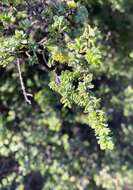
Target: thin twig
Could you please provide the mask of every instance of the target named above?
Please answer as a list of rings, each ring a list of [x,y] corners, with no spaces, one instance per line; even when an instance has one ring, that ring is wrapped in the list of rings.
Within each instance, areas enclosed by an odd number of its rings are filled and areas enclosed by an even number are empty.
[[[23,80],[21,71],[20,66],[20,61],[18,57],[17,61],[17,65],[19,76],[20,82],[21,84],[21,88],[23,92],[23,97],[24,95],[25,101],[29,104],[31,104],[31,101],[28,96],[32,97],[33,95],[26,92],[25,86]]]
[[[44,51],[42,51],[42,54],[44,62],[48,65],[48,63],[46,59]]]

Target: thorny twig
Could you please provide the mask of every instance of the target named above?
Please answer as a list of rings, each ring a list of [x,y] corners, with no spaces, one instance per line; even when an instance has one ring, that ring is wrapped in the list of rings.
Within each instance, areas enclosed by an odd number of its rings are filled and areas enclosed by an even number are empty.
[[[20,61],[18,57],[17,61],[17,65],[19,76],[20,81],[22,90],[23,91],[23,95],[25,99],[25,101],[29,104],[31,104],[31,100],[28,98],[30,97],[34,96],[33,95],[26,92],[25,86],[23,80],[21,71],[20,66]]]

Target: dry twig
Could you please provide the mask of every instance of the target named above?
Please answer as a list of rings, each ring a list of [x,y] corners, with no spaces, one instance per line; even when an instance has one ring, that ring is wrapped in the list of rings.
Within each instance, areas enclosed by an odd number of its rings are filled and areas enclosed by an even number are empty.
[[[17,65],[19,76],[21,86],[22,92],[23,90],[23,95],[25,99],[25,101],[29,104],[31,104],[31,100],[28,98],[30,97],[34,96],[33,95],[26,92],[25,86],[23,80],[21,71],[20,66],[20,61],[18,57],[17,61]]]

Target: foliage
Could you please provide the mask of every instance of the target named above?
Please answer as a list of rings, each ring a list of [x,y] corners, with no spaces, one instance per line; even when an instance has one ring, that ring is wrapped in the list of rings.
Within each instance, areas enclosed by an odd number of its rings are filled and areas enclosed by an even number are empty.
[[[133,90],[132,83],[132,34],[132,14],[133,2],[126,0],[117,1],[111,0],[106,1],[100,0],[80,0],[76,1],[72,0],[66,1],[61,0],[49,1],[24,1],[20,0],[10,1],[3,0],[0,4],[0,49],[0,72],[1,76],[0,85],[0,160],[15,159],[15,164],[9,172],[6,168],[0,168],[0,178],[1,184],[0,188],[11,189],[25,189],[28,183],[28,188],[35,189],[29,181],[34,171],[40,171],[43,178],[43,189],[47,190],[52,189],[63,190],[92,189],[123,190],[132,188],[133,185],[132,180],[133,175],[132,164],[132,110],[133,112],[132,99]],[[31,98],[32,105],[28,105],[24,98],[28,94],[27,91],[34,95]],[[22,81],[17,70],[17,63],[19,63],[21,69]]]

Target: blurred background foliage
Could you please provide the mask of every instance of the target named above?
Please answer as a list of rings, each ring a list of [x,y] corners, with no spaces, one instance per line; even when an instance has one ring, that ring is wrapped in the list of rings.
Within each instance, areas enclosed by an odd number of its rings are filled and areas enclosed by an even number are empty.
[[[40,0],[27,1],[21,0],[2,0],[0,3],[0,105],[0,189],[3,190],[71,190],[133,190],[133,144],[132,140],[133,132],[133,85],[133,45],[132,41],[133,35],[133,2],[130,0],[84,0],[72,1],[50,0],[46,1]],[[89,70],[89,75],[86,81],[92,94],[92,98],[89,105],[89,109],[93,109],[95,104],[99,106],[99,98],[101,99],[100,104],[107,116],[109,128],[112,132],[113,140],[115,145],[114,149],[105,151],[101,150],[95,136],[93,129],[89,128],[85,116],[82,112],[84,108],[81,108],[71,104],[73,100],[68,92],[62,91],[66,86],[57,87],[63,80],[67,81],[70,73],[66,74],[66,70],[70,71],[73,67],[81,78],[81,71]],[[29,93],[33,93],[32,104],[28,105],[23,96],[19,79],[16,63],[16,58],[21,58],[21,70],[25,86]],[[85,49],[88,35],[90,44],[89,49]],[[46,46],[48,52],[45,52],[45,57],[40,53]],[[83,29],[89,27],[89,34],[83,33]],[[73,86],[67,83],[68,89],[73,90]],[[55,63],[61,63],[58,68],[55,68]],[[54,72],[48,71],[54,66]],[[65,80],[60,72],[64,73]],[[48,60],[48,66],[44,59]],[[79,60],[83,63],[79,66]],[[61,104],[66,104],[66,108]]]

